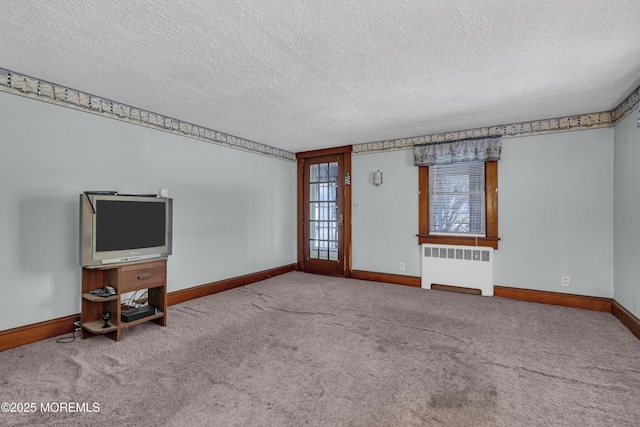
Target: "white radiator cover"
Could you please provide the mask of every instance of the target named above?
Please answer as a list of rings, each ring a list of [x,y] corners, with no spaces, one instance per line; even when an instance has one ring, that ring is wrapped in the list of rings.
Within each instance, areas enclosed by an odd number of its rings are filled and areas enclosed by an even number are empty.
[[[431,284],[436,284],[479,289],[483,296],[493,296],[494,292],[493,271],[494,248],[486,247],[447,245],[422,244],[422,265],[421,288],[431,289]]]

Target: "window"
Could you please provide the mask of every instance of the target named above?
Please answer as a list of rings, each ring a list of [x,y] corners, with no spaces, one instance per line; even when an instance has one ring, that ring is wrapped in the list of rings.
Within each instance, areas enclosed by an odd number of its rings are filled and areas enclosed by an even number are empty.
[[[433,166],[429,167],[429,230],[431,235],[466,235],[485,237],[485,211],[484,207],[485,195],[485,173],[484,162],[477,161]]]
[[[425,167],[421,166],[419,171],[420,189],[420,221],[419,240],[420,244],[425,243],[490,246],[497,249],[498,241],[497,176],[497,161],[484,162],[473,161]]]

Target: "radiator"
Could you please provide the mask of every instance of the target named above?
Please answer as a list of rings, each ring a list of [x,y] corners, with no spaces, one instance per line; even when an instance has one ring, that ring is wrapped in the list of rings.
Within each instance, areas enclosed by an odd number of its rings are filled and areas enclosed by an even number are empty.
[[[494,249],[489,247],[461,246],[422,244],[422,266],[421,287],[431,289],[431,284],[437,284],[460,287],[479,289],[483,296],[493,296],[494,291],[493,276],[493,263]]]

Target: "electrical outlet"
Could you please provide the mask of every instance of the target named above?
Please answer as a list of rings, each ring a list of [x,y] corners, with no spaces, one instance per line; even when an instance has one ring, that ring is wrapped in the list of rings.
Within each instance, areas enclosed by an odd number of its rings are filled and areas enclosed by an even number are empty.
[[[568,276],[562,276],[561,281],[561,286],[564,287],[570,287],[570,277]]]
[[[400,267],[398,268],[402,271],[406,270],[405,269],[405,264],[404,262],[400,262]]]

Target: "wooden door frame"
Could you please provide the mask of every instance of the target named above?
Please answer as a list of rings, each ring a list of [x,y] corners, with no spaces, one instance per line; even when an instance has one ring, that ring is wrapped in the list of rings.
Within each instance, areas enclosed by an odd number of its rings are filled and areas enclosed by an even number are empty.
[[[303,263],[304,271],[309,273],[339,277],[343,277],[345,268],[344,245],[344,238],[345,230],[344,223],[345,189],[344,178],[345,174],[344,165],[344,152],[330,155],[301,159],[304,163],[303,190],[303,205],[304,210],[303,219]],[[322,240],[316,242],[319,246],[326,245],[329,252],[324,254],[326,258],[321,255],[325,250],[311,250],[310,246],[311,240],[311,225],[314,221],[319,226],[324,223],[326,227],[324,237],[319,228],[314,234]],[[321,221],[317,222],[312,220],[313,216],[311,205],[311,185],[312,171],[313,166],[318,166],[317,175],[313,187],[317,188],[316,195],[320,197],[313,199],[316,213],[315,220],[329,220],[329,222]],[[330,249],[331,241],[331,219],[335,223],[337,235],[337,250],[336,257],[332,259]],[[331,218],[331,203],[322,203],[322,201],[330,202],[332,198],[330,194],[332,179],[336,187],[334,194],[337,205],[336,218]],[[320,181],[328,183],[323,198]],[[336,165],[337,172],[332,178],[331,171],[331,164]],[[321,171],[323,164],[327,169],[327,175],[323,178]],[[317,209],[324,204],[324,208]],[[315,256],[310,255],[313,251]]]
[[[305,160],[330,155],[343,154],[343,167],[344,175],[348,174],[352,178],[351,161],[352,145],[339,147],[296,153],[297,163],[297,234],[298,248],[297,271],[304,271],[304,226],[302,218],[304,207],[304,183],[303,176]],[[351,218],[352,218],[351,185],[343,185],[344,191],[344,227],[344,246],[343,255],[344,277],[351,277],[351,235],[352,231]],[[344,176],[339,178],[344,180]]]

